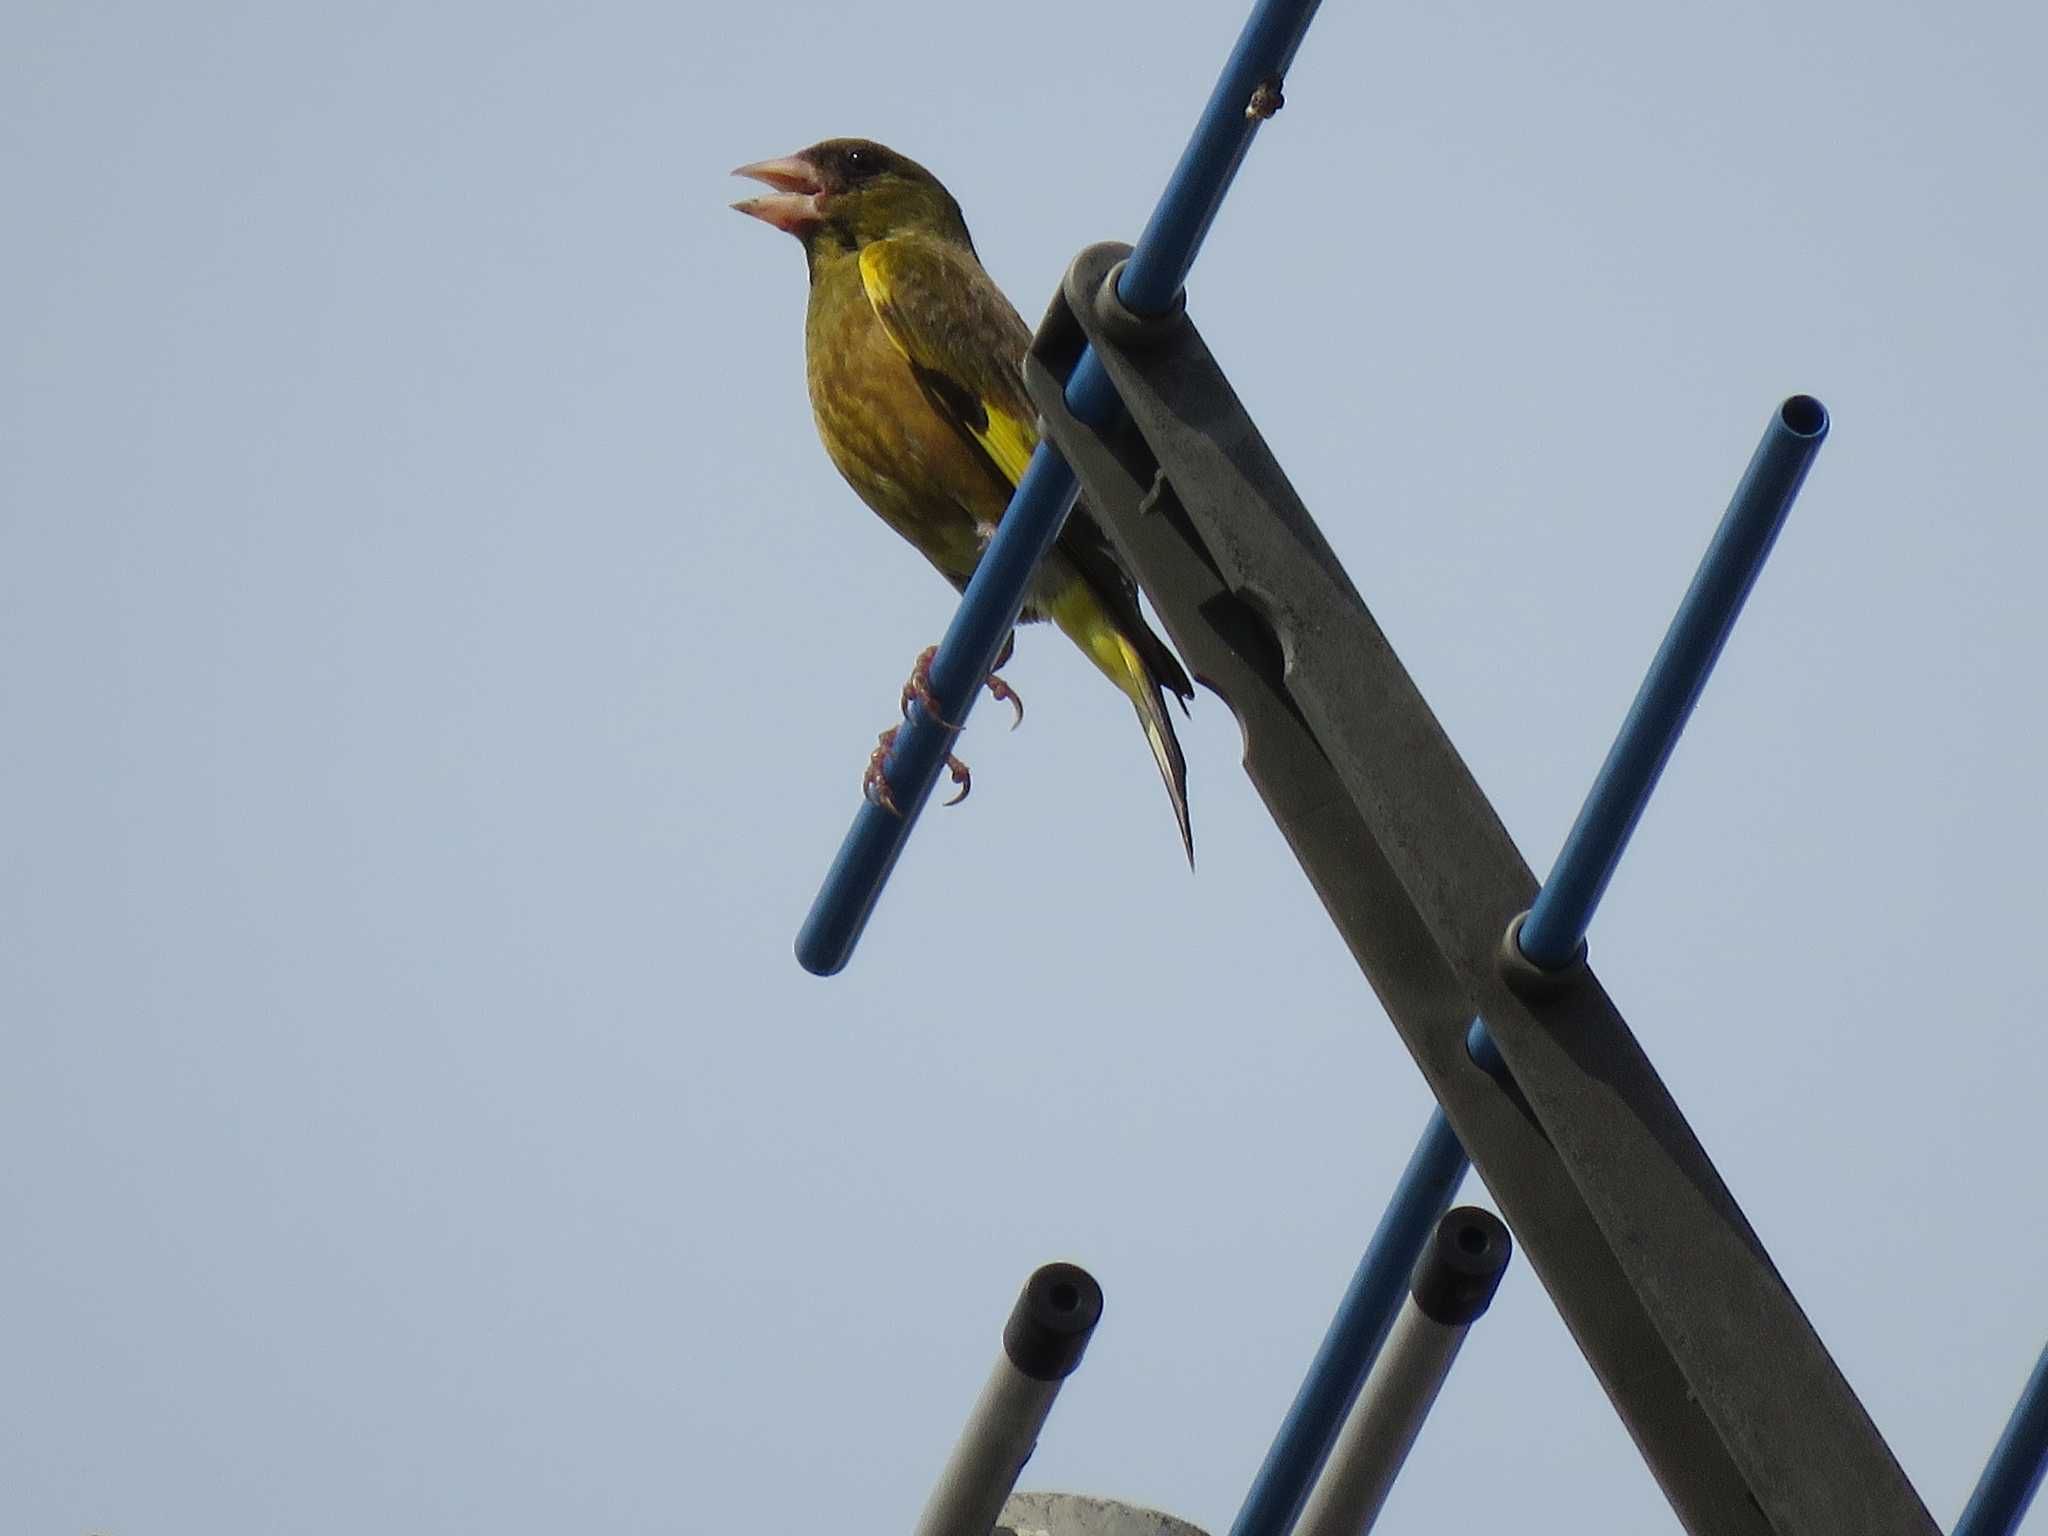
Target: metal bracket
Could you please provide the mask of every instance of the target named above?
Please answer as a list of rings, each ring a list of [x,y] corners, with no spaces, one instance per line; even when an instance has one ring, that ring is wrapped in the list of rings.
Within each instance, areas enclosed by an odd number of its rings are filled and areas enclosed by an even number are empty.
[[[1937,1529],[1591,969],[1576,968],[1553,989],[1502,972],[1502,936],[1538,893],[1536,881],[1183,312],[1150,322],[1101,303],[1128,246],[1099,244],[1078,256],[1034,341],[1025,376],[1046,426],[1194,674],[1227,701],[1243,729],[1245,767],[1683,1523],[1692,1532],[1934,1534]],[[1066,413],[1064,383],[1090,344],[1122,398],[1128,417],[1100,434]],[[1465,1033],[1481,1017],[1513,1077],[1513,1092],[1472,1061]]]

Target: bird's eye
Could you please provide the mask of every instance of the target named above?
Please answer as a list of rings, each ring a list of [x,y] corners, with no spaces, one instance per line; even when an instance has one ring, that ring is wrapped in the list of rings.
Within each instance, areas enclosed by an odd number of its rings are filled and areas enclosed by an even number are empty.
[[[870,158],[865,151],[856,149],[847,152],[845,160],[846,166],[850,171],[859,172],[866,169]]]

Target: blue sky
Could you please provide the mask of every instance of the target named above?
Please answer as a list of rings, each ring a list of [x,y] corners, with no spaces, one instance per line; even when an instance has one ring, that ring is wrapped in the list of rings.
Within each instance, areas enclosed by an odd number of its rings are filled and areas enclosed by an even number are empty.
[[[791,241],[727,212],[729,167],[839,133],[877,137],[931,165],[961,200],[989,268],[1031,318],[1081,245],[1136,232],[1243,17],[1238,0],[1111,8],[1052,2],[1022,14],[943,6],[17,6],[0,57],[0,709],[0,933],[0,1216],[15,1251],[0,1271],[0,1525],[29,1532],[905,1529],[983,1375],[1017,1284],[1046,1258],[1087,1263],[1109,1308],[1026,1481],[1148,1501],[1223,1532],[1429,1108],[1427,1093],[1243,778],[1229,712],[1204,695],[1185,731],[1199,865],[1191,877],[1130,711],[1056,635],[1028,632],[1009,673],[1032,707],[1015,736],[984,709],[966,733],[975,797],[924,822],[851,969],[821,983],[790,952],[910,659],[944,628],[951,592],[855,502],[816,446],[801,383],[803,264]],[[1826,400],[1835,430],[1592,934],[1594,963],[1938,1521],[1951,1523],[2044,1337],[2038,953],[2047,849],[2041,428],[2047,413],[2045,21],[2025,7],[1331,7],[1320,19],[1190,283],[1190,310],[1532,865],[1547,867],[1764,420],[1794,390]],[[1455,1488],[1466,1514],[1533,1532],[1674,1529],[1669,1512],[1530,1272],[1519,1264],[1459,1365],[1384,1519],[1414,1528]]]

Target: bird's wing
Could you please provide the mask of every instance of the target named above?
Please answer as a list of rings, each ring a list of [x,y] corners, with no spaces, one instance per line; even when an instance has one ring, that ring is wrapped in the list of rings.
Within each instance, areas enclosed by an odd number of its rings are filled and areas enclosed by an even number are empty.
[[[1021,364],[1031,336],[1022,319],[971,254],[947,243],[910,236],[872,242],[861,249],[859,267],[865,292],[888,338],[905,357],[932,404],[987,456],[993,469],[1013,486],[1021,477],[1037,443],[1036,417],[1023,388]]]
[[[908,362],[926,396],[965,438],[979,447],[993,472],[1014,488],[1037,445],[1036,415],[1022,384],[1022,363],[1031,339],[1025,323],[971,253],[950,244],[910,236],[873,242],[862,249],[858,263],[866,294],[886,334]],[[1192,684],[1171,650],[1152,633],[1138,610],[1136,585],[1086,507],[1077,505],[1063,530],[1058,545],[1107,609],[1114,625],[1137,644],[1153,681],[1175,693],[1184,703],[1193,696]]]

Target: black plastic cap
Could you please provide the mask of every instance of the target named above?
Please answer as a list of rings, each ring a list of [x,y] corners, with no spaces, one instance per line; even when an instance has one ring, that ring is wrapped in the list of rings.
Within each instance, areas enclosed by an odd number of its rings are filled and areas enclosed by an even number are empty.
[[[1070,1263],[1052,1263],[1039,1268],[1028,1280],[1004,1330],[1003,1343],[1008,1360],[1021,1372],[1037,1381],[1055,1381],[1067,1376],[1079,1365],[1091,1334],[1103,1311],[1103,1296],[1100,1286],[1088,1272]]]
[[[1531,913],[1525,910],[1514,918],[1508,926],[1496,955],[1496,968],[1511,991],[1525,1003],[1536,1006],[1556,1000],[1573,990],[1587,975],[1588,942],[1582,937],[1570,959],[1560,969],[1548,970],[1538,965],[1523,952],[1520,941],[1522,926]]]
[[[1511,1258],[1512,1242],[1507,1227],[1493,1213],[1477,1207],[1458,1207],[1444,1214],[1411,1277],[1411,1295],[1424,1314],[1444,1326],[1464,1326],[1485,1313]]]

